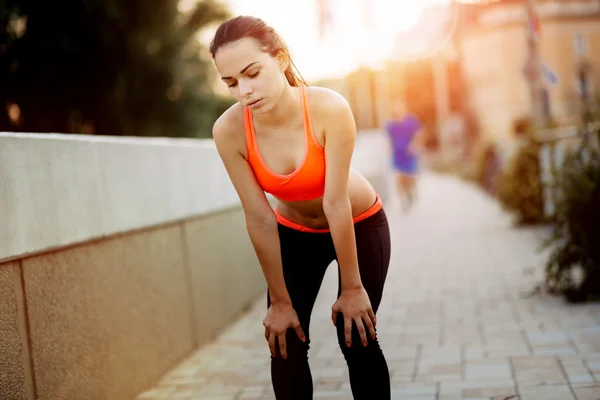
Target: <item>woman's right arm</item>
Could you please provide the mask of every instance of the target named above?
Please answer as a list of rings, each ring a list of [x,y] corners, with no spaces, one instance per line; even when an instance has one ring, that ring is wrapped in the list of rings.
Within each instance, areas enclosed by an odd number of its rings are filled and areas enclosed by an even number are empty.
[[[283,272],[277,221],[276,216],[263,191],[260,187],[249,164],[240,152],[239,135],[234,124],[230,124],[225,114],[215,124],[213,128],[213,135],[218,152],[241,201],[245,213],[247,229],[258,259],[268,284],[271,304],[263,321],[265,328],[265,338],[268,342],[271,353],[274,358],[277,354],[276,340],[278,341],[281,356],[287,359],[287,350],[286,335],[288,328],[293,328],[302,342],[306,340],[286,287]]]
[[[236,126],[229,122],[225,113],[215,124],[213,128],[213,136],[217,149],[235,189],[241,201],[245,216],[247,229],[254,248],[268,285],[272,303],[282,303],[291,304],[291,300],[285,284],[283,273],[280,247],[276,216],[263,191],[258,184],[250,166],[239,150],[239,133]]]

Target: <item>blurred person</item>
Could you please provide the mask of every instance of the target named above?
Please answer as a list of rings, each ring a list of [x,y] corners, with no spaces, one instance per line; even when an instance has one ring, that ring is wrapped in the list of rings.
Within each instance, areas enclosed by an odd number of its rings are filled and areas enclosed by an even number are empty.
[[[390,230],[380,197],[365,178],[349,167],[355,143],[356,127],[349,104],[341,95],[330,89],[308,86],[296,71],[287,46],[275,31],[258,18],[242,16],[225,21],[217,30],[209,48],[217,69],[237,103],[221,115],[214,125],[213,134],[218,152],[242,203],[248,232],[268,285],[266,315],[263,321],[265,335],[271,354],[271,376],[276,399],[313,399],[313,384],[308,359],[310,317],[327,267],[335,259],[338,264],[338,291],[331,315],[340,347],[348,366],[351,389],[355,399],[390,399],[390,379],[388,367],[376,336],[376,313],[381,301],[390,258]],[[271,193],[277,200],[276,208],[271,207],[264,192]]]
[[[391,118],[386,125],[386,131],[390,140],[391,153],[395,175],[395,182],[400,201],[405,211],[408,211],[414,203],[416,196],[416,176],[418,172],[419,153],[424,149],[423,142],[424,130],[421,122],[417,117],[407,112],[404,102],[396,99],[392,104],[391,111]]]

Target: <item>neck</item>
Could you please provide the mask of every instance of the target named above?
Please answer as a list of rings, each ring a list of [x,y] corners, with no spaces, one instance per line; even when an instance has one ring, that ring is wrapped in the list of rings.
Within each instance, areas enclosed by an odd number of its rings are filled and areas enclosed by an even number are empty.
[[[284,125],[294,118],[299,109],[300,96],[298,88],[286,84],[281,96],[273,108],[269,112],[259,115],[253,116],[254,120],[260,123],[261,125],[276,126]]]

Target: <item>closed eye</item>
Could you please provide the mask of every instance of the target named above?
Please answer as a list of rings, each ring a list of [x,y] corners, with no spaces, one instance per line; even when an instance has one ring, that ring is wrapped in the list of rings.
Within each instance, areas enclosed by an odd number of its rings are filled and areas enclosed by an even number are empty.
[[[259,75],[260,71],[261,70],[259,70],[252,74],[249,74],[248,77],[252,79],[257,77]],[[237,82],[234,82],[230,84],[229,83],[228,87],[235,87],[237,84]]]

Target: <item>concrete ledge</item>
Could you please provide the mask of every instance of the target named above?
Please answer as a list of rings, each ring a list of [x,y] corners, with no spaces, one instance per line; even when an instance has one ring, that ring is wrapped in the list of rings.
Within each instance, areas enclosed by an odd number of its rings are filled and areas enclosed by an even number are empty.
[[[209,213],[238,205],[239,199],[218,156],[213,140],[128,138],[73,135],[53,135],[0,133],[0,179],[4,184],[0,186],[0,215],[5,216],[0,234],[0,262],[26,255],[131,230]]]
[[[180,226],[174,225],[169,227],[111,239],[58,252],[28,258],[22,260],[37,394],[39,399],[126,399],[134,397],[139,390],[156,380],[169,368],[195,348],[191,326],[192,316],[189,306],[189,292],[187,288]]]
[[[21,272],[18,261],[0,266],[0,399],[22,400],[29,399],[34,400],[26,329],[25,322],[24,301],[21,280]]]
[[[226,212],[184,222],[184,238],[187,251],[190,275],[188,284],[192,287],[195,335],[198,342],[203,343],[214,338],[224,327],[261,294],[265,294],[267,286],[259,263],[246,230],[244,214],[242,208]]]

